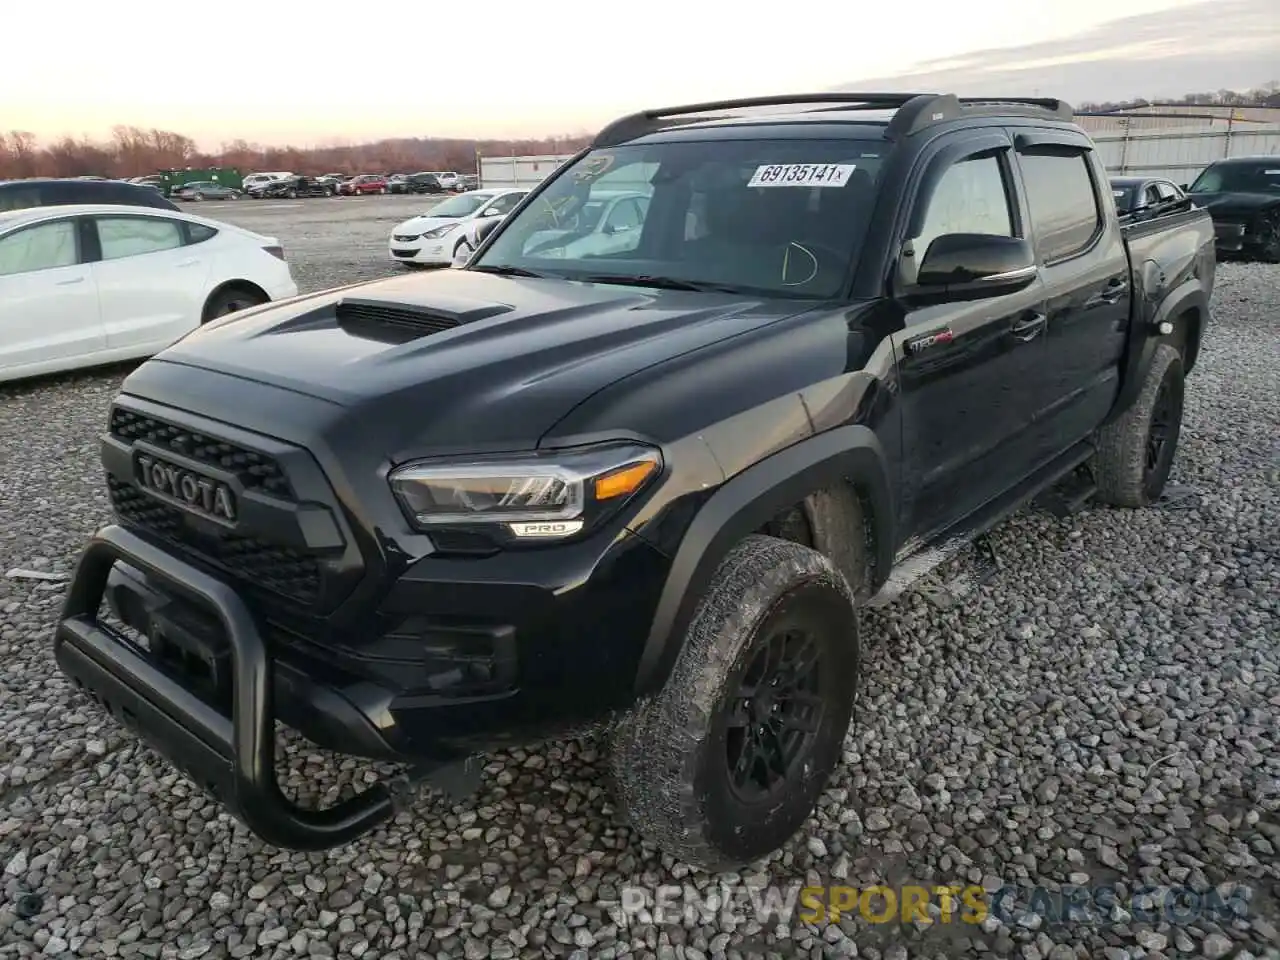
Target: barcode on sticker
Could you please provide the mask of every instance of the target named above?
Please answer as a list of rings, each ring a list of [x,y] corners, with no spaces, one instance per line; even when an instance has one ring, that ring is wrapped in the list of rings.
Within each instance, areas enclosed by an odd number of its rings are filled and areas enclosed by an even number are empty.
[[[799,164],[786,164],[761,165],[755,171],[748,183],[747,187],[840,187],[845,185],[856,168],[855,164]]]

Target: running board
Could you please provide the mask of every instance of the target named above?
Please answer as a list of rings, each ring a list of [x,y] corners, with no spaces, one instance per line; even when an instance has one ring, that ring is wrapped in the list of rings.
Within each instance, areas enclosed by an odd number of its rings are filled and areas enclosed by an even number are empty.
[[[1035,472],[1014,488],[983,506],[948,529],[936,540],[928,544],[908,543],[904,548],[884,584],[864,606],[878,608],[893,603],[936,568],[955,557],[965,548],[1084,464],[1096,451],[1092,443],[1082,442]],[[998,568],[998,561],[990,542],[986,541],[983,578],[990,577]],[[1090,489],[1084,500],[1094,492]]]

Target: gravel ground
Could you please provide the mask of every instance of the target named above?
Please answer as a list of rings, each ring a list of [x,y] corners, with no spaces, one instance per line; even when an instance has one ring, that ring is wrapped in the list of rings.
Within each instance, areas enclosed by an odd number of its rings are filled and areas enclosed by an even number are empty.
[[[627,831],[609,803],[596,744],[575,741],[493,757],[478,795],[460,804],[426,794],[415,812],[349,848],[306,856],[265,849],[150,752],[121,732],[55,672],[49,645],[61,584],[0,577],[0,957],[544,957],[957,957],[989,952],[1031,959],[1280,955],[1280,523],[1280,267],[1223,265],[1213,324],[1188,391],[1187,419],[1169,504],[1140,513],[1096,508],[1066,520],[1025,513],[993,535],[1000,567],[966,594],[919,591],[867,615],[861,700],[842,766],[807,829],[774,858],[741,877],[711,878],[667,861]],[[84,540],[107,515],[95,439],[123,373],[110,370],[0,389],[0,569],[68,570]],[[723,911],[713,916],[618,913],[609,903],[636,898],[636,887],[776,883],[784,895],[805,883],[1011,885],[1026,905],[1031,887],[1114,884],[1123,903],[1091,924],[1038,921],[873,924],[855,914],[818,926]],[[206,212],[281,236],[305,290],[392,272],[382,245],[390,226],[421,203],[384,198],[283,204],[206,204]],[[1146,885],[1215,889],[1243,905],[1237,920],[1147,923],[1130,893]],[[294,743],[292,783],[329,796],[367,774]],[[976,561],[966,553],[935,574],[936,584],[963,584]],[[326,236],[340,220],[342,245]]]

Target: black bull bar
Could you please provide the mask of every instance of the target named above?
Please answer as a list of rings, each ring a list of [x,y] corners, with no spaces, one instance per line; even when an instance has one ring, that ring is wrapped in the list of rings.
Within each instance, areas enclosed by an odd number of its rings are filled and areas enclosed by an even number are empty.
[[[252,614],[232,588],[115,524],[100,529],[84,547],[53,638],[58,667],[113,715],[204,788],[264,841],[277,847],[299,850],[319,850],[344,845],[388,820],[399,808],[399,792],[383,781],[326,809],[311,810],[299,806],[282,794],[276,774],[272,663]],[[228,718],[157,667],[133,643],[99,620],[98,613],[113,565],[120,560],[157,579],[175,593],[206,606],[220,620],[229,644],[232,664],[232,716]]]

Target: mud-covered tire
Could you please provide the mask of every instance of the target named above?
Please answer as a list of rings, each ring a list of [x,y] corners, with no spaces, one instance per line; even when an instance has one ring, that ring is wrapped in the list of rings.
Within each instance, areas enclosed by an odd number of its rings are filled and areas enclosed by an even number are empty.
[[[1156,349],[1138,396],[1124,414],[1101,429],[1093,471],[1099,500],[1115,506],[1140,507],[1149,505],[1161,496],[1171,469],[1180,435],[1184,401],[1184,374],[1181,354],[1171,346],[1162,343]]]
[[[735,869],[765,857],[786,843],[807,820],[838,761],[852,716],[858,673],[858,635],[853,590],[831,562],[815,550],[776,538],[752,534],[733,548],[721,563],[684,636],[681,651],[662,689],[636,704],[614,727],[610,759],[618,798],[633,828],[668,854],[692,866],[711,871]],[[744,796],[743,780],[761,780],[765,768],[756,760],[742,764],[742,748],[767,717],[769,728],[801,739],[788,776],[767,797]],[[779,683],[760,683],[769,694],[746,710],[743,685],[755,686],[764,654],[774,652],[784,666],[792,655],[800,661],[789,675],[805,677],[806,686],[777,702]],[[805,643],[797,637],[807,637],[815,658],[799,653]],[[814,726],[811,735],[780,722]]]

